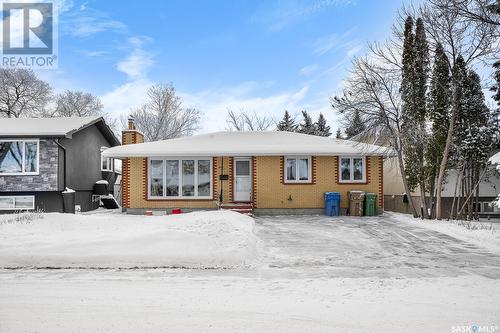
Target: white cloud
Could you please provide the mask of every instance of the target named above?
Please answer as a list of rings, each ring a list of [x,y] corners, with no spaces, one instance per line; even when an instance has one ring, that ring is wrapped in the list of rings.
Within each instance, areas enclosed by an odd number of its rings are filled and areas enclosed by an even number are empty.
[[[356,26],[346,31],[342,34],[333,33],[325,36],[320,37],[313,42],[313,49],[314,53],[318,55],[322,55],[333,50],[340,50],[338,49],[346,50],[350,50],[360,46],[360,42],[355,38],[351,38],[351,36],[356,29]]]
[[[77,10],[72,10],[66,9],[67,13],[61,16],[60,25],[61,32],[77,37],[88,37],[94,34],[106,31],[122,32],[126,31],[126,25],[120,21],[112,19],[108,14],[98,10],[90,8],[86,5]]]
[[[147,94],[147,91],[153,83],[148,79],[141,79],[129,82],[128,82],[115,88],[109,92],[101,96],[100,97],[102,103],[105,111],[118,118],[121,115],[126,115],[133,109],[139,106],[145,102]]]
[[[296,24],[311,17],[317,13],[330,8],[349,4],[353,1],[347,0],[321,0],[305,1],[289,0],[291,1],[264,2],[264,4],[252,17],[252,21],[266,25],[272,31],[279,31],[290,25]]]
[[[203,113],[202,126],[201,132],[207,132],[223,130],[227,127],[225,121],[228,108],[237,111],[243,110],[256,113],[263,116],[280,118],[285,110],[298,110],[305,98],[309,90],[307,85],[295,90],[279,92],[275,94],[257,94],[255,90],[260,85],[254,82],[243,82],[241,84],[229,87],[223,87],[201,91],[196,93],[179,93],[183,98],[185,106],[191,107],[195,107]]]
[[[142,36],[130,37],[128,41],[133,48],[130,54],[124,59],[118,62],[116,66],[118,70],[126,74],[130,80],[135,80],[145,78],[149,69],[154,63],[154,57],[152,53],[147,51],[143,49],[143,45],[151,41],[149,37]]]
[[[154,64],[153,54],[145,50],[144,46],[153,40],[146,36],[135,36],[128,39],[128,43],[132,50],[127,56],[116,64],[116,69],[121,72],[127,74],[127,82],[114,88],[113,90],[101,96],[101,100],[104,106],[104,110],[117,117],[123,114],[128,114],[130,110],[139,106],[145,102],[148,88],[154,83],[148,77],[149,70]]]
[[[317,72],[320,68],[320,66],[316,64],[311,64],[300,69],[299,73],[304,76],[308,76],[313,74]]]

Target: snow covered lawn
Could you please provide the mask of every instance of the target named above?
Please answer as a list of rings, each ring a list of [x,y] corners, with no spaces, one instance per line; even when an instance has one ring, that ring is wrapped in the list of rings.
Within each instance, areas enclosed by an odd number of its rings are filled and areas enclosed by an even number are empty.
[[[426,220],[416,219],[407,214],[388,212],[386,215],[398,221],[412,224],[439,232],[476,245],[490,250],[495,253],[500,253],[500,231],[497,224],[485,222],[468,221]]]
[[[5,222],[13,216],[0,216],[0,267],[7,268],[32,267],[44,267],[61,268],[65,267],[108,268],[152,267],[225,268],[250,264],[256,257],[257,239],[254,233],[254,219],[231,211],[211,211],[165,216],[139,216],[114,214],[77,215],[54,213],[41,214],[42,218],[29,222]]]
[[[255,264],[224,269],[67,269],[34,269],[0,270],[0,332],[294,332],[472,332],[471,325],[488,326],[489,333],[500,332],[500,254],[485,247],[465,233],[459,237],[452,236],[450,229],[437,231],[423,223],[409,220],[403,216],[387,214],[373,218],[309,216],[256,217],[255,234],[247,233],[254,227],[250,221],[240,238],[245,246],[259,243],[259,256]],[[133,222],[161,224],[143,217],[121,216],[125,225]],[[135,253],[136,242],[133,247],[125,250],[127,254]],[[234,250],[234,233],[230,231],[232,242],[229,250]],[[239,215],[223,214],[231,220],[234,215],[239,222]],[[27,247],[29,242],[16,235]],[[7,227],[1,226],[0,235]],[[39,249],[41,244],[31,243]],[[178,225],[172,221],[166,224]]]

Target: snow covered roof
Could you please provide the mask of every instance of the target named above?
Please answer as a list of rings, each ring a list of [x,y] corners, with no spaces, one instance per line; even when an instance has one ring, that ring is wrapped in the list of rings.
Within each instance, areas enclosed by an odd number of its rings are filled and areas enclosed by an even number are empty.
[[[99,116],[94,116],[90,117],[63,117],[41,118],[0,118],[0,137],[66,137],[70,138],[73,134],[90,126],[96,124],[110,142],[119,146],[120,142],[106,124],[103,118]]]
[[[145,143],[126,145],[110,148],[102,152],[103,156],[119,158],[132,157],[152,157],[156,156],[189,157],[203,156],[207,157],[218,156],[269,156],[292,155],[312,155],[316,156],[327,155],[343,155],[347,156],[358,155],[387,155],[387,148],[358,142],[288,132],[274,131],[267,131],[263,132],[220,132]]]

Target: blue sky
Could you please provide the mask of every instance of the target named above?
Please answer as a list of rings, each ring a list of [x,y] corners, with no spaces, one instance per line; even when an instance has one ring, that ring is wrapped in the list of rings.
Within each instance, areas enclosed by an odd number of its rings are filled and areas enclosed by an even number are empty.
[[[207,1],[66,1],[61,6],[59,18],[59,70],[38,72],[54,86],[55,90],[74,89],[88,91],[100,97],[106,110],[117,116],[124,114],[144,101],[147,88],[154,83],[172,83],[183,98],[185,106],[195,107],[203,113],[201,132],[224,130],[227,109],[255,111],[260,114],[280,118],[286,108],[294,114],[305,108],[314,115],[323,112],[334,129],[338,126],[335,116],[329,105],[329,96],[338,92],[353,57],[362,54],[367,42],[387,38],[397,10],[401,5],[401,1],[333,0],[286,1],[231,1],[212,0]]]

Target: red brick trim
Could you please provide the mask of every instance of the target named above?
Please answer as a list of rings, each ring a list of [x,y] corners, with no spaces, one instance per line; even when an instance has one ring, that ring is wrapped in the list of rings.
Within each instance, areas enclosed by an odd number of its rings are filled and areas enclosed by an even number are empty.
[[[378,193],[378,203],[379,207],[383,209],[384,207],[384,202],[383,181],[384,181],[383,178],[384,171],[382,170],[384,169],[383,164],[384,164],[382,155],[378,157],[379,169],[379,174]]]
[[[284,156],[280,156],[280,180],[281,184],[285,184],[284,181]]]
[[[341,183],[339,182],[340,176],[339,158],[339,156],[335,156],[335,162],[334,160],[335,165],[334,167],[335,173],[334,177],[335,179],[335,183],[339,185]]]
[[[122,207],[125,208],[129,208],[130,206],[130,161],[128,158],[123,161],[122,172]]]
[[[366,182],[368,185],[371,181],[371,163],[370,165],[371,158],[370,156],[366,156],[365,158],[366,164],[365,170],[366,174]]]
[[[229,195],[228,198],[229,202],[232,202],[234,197],[234,191],[233,187],[234,177],[233,172],[234,164],[233,157],[229,157],[228,160],[228,191]]]
[[[216,157],[213,157],[212,160],[212,197],[218,200],[219,196],[217,192],[219,177],[218,178],[219,173],[217,167],[218,166]]]
[[[143,170],[142,174],[143,178],[143,182],[145,185],[142,190],[143,198],[144,200],[148,200],[148,160],[147,158],[143,158],[142,165],[143,163]]]
[[[253,208],[257,208],[257,160],[255,156],[253,156],[252,159],[252,202]]]
[[[316,184],[317,182],[317,165],[316,156],[312,156],[311,158],[312,168],[312,184]]]

